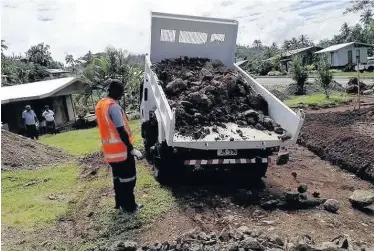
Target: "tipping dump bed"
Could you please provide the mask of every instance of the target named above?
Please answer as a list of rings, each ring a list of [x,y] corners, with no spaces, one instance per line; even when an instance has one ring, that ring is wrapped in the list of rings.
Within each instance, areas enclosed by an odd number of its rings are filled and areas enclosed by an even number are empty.
[[[238,66],[234,64],[238,26],[238,22],[233,20],[170,14],[151,12],[151,46],[150,55],[147,55],[145,65],[145,84],[148,88],[149,97],[151,106],[150,110],[154,110],[159,124],[162,129],[158,136],[160,142],[166,141],[169,146],[173,146],[198,149],[247,149],[272,147],[284,144],[296,142],[303,120],[303,112],[297,114],[285,105],[249,75]],[[269,116],[284,128],[292,137],[283,143],[274,132],[269,133],[250,128],[239,128],[247,138],[240,137],[236,131],[237,124],[226,124],[228,129],[218,128],[219,132],[227,134],[225,139],[216,141],[216,132],[198,140],[179,135],[175,130],[175,114],[170,107],[162,87],[158,83],[158,78],[151,69],[152,62],[158,62],[164,59],[180,57],[180,56],[208,58],[214,60],[219,60],[229,67],[236,69],[243,77],[255,92],[259,94],[268,102]],[[142,116],[142,120],[146,121],[150,118],[147,113]],[[229,140],[234,137],[234,141]]]
[[[152,95],[155,99],[157,106],[157,110],[156,114],[162,122],[159,126],[163,126],[165,133],[165,137],[168,145],[173,146],[198,149],[224,149],[222,148],[238,149],[261,148],[278,146],[295,142],[298,136],[303,120],[303,113],[297,114],[285,105],[261,85],[238,67],[234,65],[246,80],[253,90],[262,95],[269,105],[269,115],[291,135],[291,139],[283,142],[279,138],[279,134],[267,131],[261,131],[253,128],[240,126],[234,123],[224,123],[228,128],[218,127],[218,133],[214,132],[198,140],[188,136],[181,136],[175,129],[175,113],[170,107],[165,94],[161,86],[157,83],[158,81],[156,74],[150,68],[151,63],[149,57],[147,57],[146,64],[146,77],[150,80]],[[246,138],[244,139],[237,133],[237,129],[240,129]],[[225,135],[224,139],[215,140],[219,134]]]

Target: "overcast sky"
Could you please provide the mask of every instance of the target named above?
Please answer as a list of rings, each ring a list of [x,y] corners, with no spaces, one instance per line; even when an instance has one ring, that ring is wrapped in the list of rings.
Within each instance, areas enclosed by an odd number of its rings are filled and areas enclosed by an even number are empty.
[[[43,42],[51,46],[52,57],[63,62],[66,54],[72,54],[76,57],[82,56],[89,50],[96,52],[102,51],[108,45],[122,48],[134,53],[147,53],[149,48],[150,11],[154,11],[235,19],[239,21],[238,43],[251,45],[254,39],[259,39],[265,44],[270,45],[273,41],[282,44],[285,39],[305,34],[315,41],[325,38],[330,38],[338,32],[343,22],[353,25],[359,21],[359,14],[351,14],[343,15],[345,8],[349,5],[349,1],[328,1],[272,0],[221,1],[203,0],[174,0],[168,1],[162,0],[29,0],[1,0],[1,35],[9,47],[7,54],[16,53],[23,53],[32,45]]]

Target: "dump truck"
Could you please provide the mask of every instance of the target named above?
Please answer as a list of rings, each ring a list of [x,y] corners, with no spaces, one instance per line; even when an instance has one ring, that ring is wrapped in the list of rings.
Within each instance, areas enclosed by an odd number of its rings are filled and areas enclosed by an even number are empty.
[[[233,169],[242,170],[250,179],[260,179],[265,175],[272,156],[279,151],[280,147],[295,143],[304,120],[304,114],[301,110],[296,113],[283,103],[240,67],[240,63],[235,62],[236,43],[238,31],[238,22],[234,20],[151,12],[151,34],[150,53],[146,54],[144,80],[141,86],[140,104],[141,130],[146,156],[152,164],[156,179],[162,183],[166,183],[176,175],[182,175],[181,170],[210,168],[217,169]],[[176,122],[176,114],[169,104],[165,93],[156,74],[152,69],[152,65],[165,59],[178,58],[178,57],[203,58],[220,61],[226,66],[236,70],[257,94],[261,95],[267,102],[269,116],[288,132],[290,138],[285,140],[277,135],[258,130],[252,127],[241,127],[241,132],[248,136],[244,139],[236,136],[235,129],[239,126],[231,123],[226,126],[227,133],[233,137],[217,140],[213,132],[202,139],[181,136],[175,128]]]

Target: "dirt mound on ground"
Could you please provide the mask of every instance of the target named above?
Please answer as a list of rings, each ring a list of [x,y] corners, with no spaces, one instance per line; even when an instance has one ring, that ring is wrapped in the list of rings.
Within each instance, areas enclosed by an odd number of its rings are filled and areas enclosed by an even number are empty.
[[[206,127],[215,126],[225,127],[224,123],[234,122],[240,126],[251,127],[261,130],[275,131],[280,134],[284,132],[277,123],[268,116],[268,104],[261,96],[254,92],[245,80],[236,71],[224,66],[220,61],[210,61],[210,59],[181,57],[176,59],[167,59],[153,65],[152,68],[157,75],[165,92],[171,107],[176,109],[176,129],[181,135],[192,136],[196,139],[203,138],[212,131]]]
[[[67,153],[60,149],[43,144],[39,142],[10,132],[6,130],[1,130],[1,169],[4,170],[29,169],[35,169],[44,166],[49,166],[65,162],[71,158]]]
[[[275,250],[324,250],[364,250],[366,247],[365,243],[353,242],[348,235],[341,235],[327,242],[317,243],[308,235],[300,235],[294,236],[289,239],[283,239],[275,234],[267,233],[246,227],[242,226],[236,229],[224,229],[219,233],[208,233],[196,231],[191,231],[181,236],[174,241],[152,244],[139,247],[136,242],[128,241],[118,241],[105,248],[99,248],[99,250],[145,250],[149,251],[164,250],[193,250],[195,251],[210,250]]]
[[[344,169],[354,173],[360,177],[374,182],[374,142],[369,134],[360,133],[355,125],[358,121],[368,123],[374,121],[374,109],[370,108],[362,111],[349,111],[338,113],[324,113],[308,114],[301,132],[299,143],[315,153],[322,158],[328,160],[334,164]]]

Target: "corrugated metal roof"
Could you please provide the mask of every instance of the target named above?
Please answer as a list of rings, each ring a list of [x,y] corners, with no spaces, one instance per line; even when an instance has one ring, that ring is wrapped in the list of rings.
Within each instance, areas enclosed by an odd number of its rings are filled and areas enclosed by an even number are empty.
[[[62,78],[50,80],[11,86],[1,87],[0,95],[2,104],[24,100],[29,100],[46,98],[51,96],[57,92],[75,83],[81,81],[77,78],[73,77],[69,77],[65,78]]]
[[[316,54],[330,52],[336,51],[338,50],[354,44],[361,45],[364,47],[373,47],[373,45],[369,44],[354,42],[348,42],[350,43],[345,43],[333,45],[319,51],[315,52]]]
[[[290,50],[285,52],[281,54],[283,56],[281,57],[287,56],[291,56],[298,53],[302,52],[309,49],[313,48],[315,46],[311,46],[309,47],[301,48],[293,50]]]
[[[46,69],[45,71],[52,74],[63,73],[68,73],[70,72],[62,69]]]

